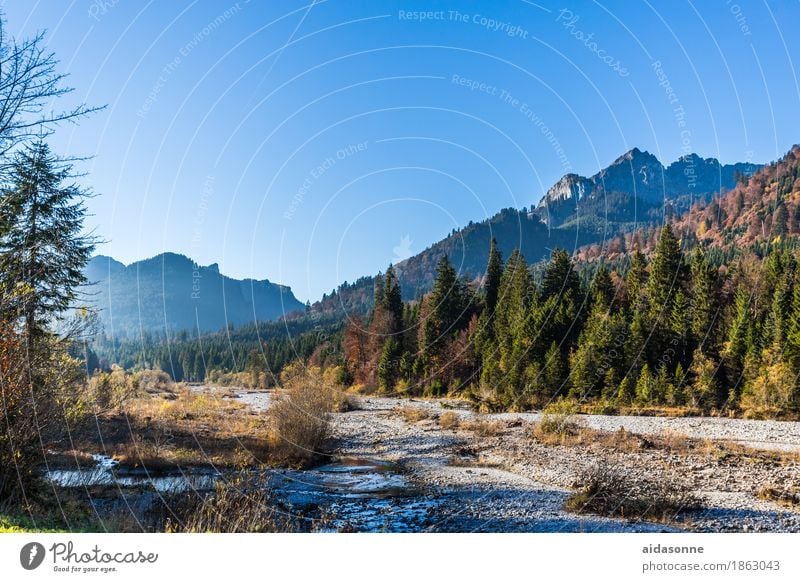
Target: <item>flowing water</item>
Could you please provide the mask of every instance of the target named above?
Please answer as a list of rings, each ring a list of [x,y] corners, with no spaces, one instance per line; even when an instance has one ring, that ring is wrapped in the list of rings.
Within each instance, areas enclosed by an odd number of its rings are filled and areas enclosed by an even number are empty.
[[[407,480],[403,473],[393,464],[372,459],[356,458],[335,458],[330,463],[306,470],[284,469],[265,469],[268,485],[275,501],[311,526],[324,531],[420,531],[426,527],[435,502],[421,495]],[[45,478],[63,488],[118,488],[123,491],[143,491],[142,495],[152,499],[152,492],[164,495],[174,495],[192,492],[211,492],[219,480],[235,477],[237,473],[223,474],[210,469],[174,470],[153,474],[141,469],[125,469],[111,458],[103,455],[93,455],[96,463],[94,467],[71,470],[52,470],[45,473]]]

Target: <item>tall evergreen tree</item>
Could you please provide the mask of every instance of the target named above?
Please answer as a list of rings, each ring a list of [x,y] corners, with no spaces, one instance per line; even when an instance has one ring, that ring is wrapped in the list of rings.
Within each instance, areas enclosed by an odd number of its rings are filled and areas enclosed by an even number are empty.
[[[494,313],[497,305],[498,296],[503,270],[502,256],[497,246],[496,238],[492,238],[490,248],[485,281],[485,307],[487,315],[490,320],[494,317]]]
[[[789,312],[789,320],[787,326],[785,345],[785,352],[787,357],[796,371],[800,371],[800,284],[795,284],[793,290],[791,304]]]
[[[601,265],[597,271],[592,281],[591,290],[591,298],[592,302],[601,301],[606,309],[611,307],[615,292],[614,286],[608,269],[605,265]]]
[[[662,229],[655,251],[650,270],[648,285],[648,297],[650,301],[651,317],[654,321],[664,317],[668,317],[671,312],[674,295],[681,285],[683,280],[682,254],[679,241],[675,236],[670,225],[666,224]]]
[[[724,351],[728,380],[731,390],[735,390],[741,383],[745,365],[745,357],[750,349],[751,329],[750,295],[744,286],[739,286],[735,294],[732,318]]]
[[[695,347],[699,347],[703,353],[711,354],[715,353],[717,342],[714,325],[716,314],[715,296],[717,291],[715,273],[710,266],[702,249],[698,246],[694,251],[692,258],[691,269],[692,291],[690,332],[691,344]]]
[[[496,359],[498,364],[487,369],[493,374],[491,378],[487,375],[483,376],[484,383],[492,382],[508,401],[513,401],[521,390],[522,376],[526,367],[531,335],[526,333],[525,327],[534,287],[524,256],[516,248],[507,261],[500,281],[498,301],[494,319],[495,339],[483,347],[484,360]]]
[[[436,277],[432,291],[424,298],[424,311],[421,315],[419,368],[423,369],[426,376],[432,372],[441,375],[443,366],[447,364],[442,357],[456,332],[464,328],[468,322],[468,295],[464,284],[458,277],[447,256],[443,255],[438,264]],[[432,380],[437,384],[435,391],[443,389],[439,377]]]
[[[632,309],[640,309],[644,301],[644,292],[646,288],[648,276],[647,269],[647,260],[643,253],[637,249],[633,254],[626,278],[626,284],[629,303]]]
[[[787,334],[790,328],[790,313],[792,305],[794,283],[793,278],[793,272],[787,271],[783,275],[776,286],[773,296],[769,318],[767,324],[766,339],[776,353],[782,353],[786,348],[786,340]]]
[[[574,268],[573,262],[569,254],[564,249],[555,249],[547,266],[545,272],[543,279],[541,292],[542,298],[546,299],[552,296],[561,296],[566,295],[569,291],[573,291],[573,296],[577,299],[580,294],[580,280]]]
[[[381,298],[381,303],[386,310],[391,315],[392,321],[392,329],[391,333],[398,333],[402,330],[403,320],[403,305],[400,285],[394,267],[390,264],[383,278],[383,290]]]
[[[77,299],[80,286],[86,283],[84,271],[95,245],[95,238],[82,233],[86,210],[84,202],[89,195],[87,191],[70,182],[72,175],[71,165],[56,157],[44,141],[38,141],[19,151],[14,159],[11,170],[11,186],[3,192],[0,207],[2,230],[0,238],[0,274],[5,299],[11,299],[10,305],[23,320],[29,348]]]

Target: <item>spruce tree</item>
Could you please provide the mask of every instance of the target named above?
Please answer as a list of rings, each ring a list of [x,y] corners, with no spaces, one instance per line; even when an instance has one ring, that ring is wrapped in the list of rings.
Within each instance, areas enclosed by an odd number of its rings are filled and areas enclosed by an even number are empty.
[[[70,182],[73,176],[71,165],[55,156],[44,141],[38,141],[19,151],[12,162],[10,187],[3,192],[0,207],[2,230],[0,238],[0,270],[4,300],[12,299],[4,307],[11,306],[14,315],[22,318],[29,348],[58,321],[64,312],[73,305],[78,296],[80,286],[86,283],[84,271],[95,245],[95,238],[82,232],[86,209],[83,201],[90,195],[87,191]]]
[[[791,273],[785,273],[777,284],[773,295],[771,308],[769,318],[767,323],[766,340],[772,347],[775,352],[780,353],[786,349],[786,341],[787,333],[790,327],[790,319],[789,315],[792,307],[793,291],[793,278]]]
[[[459,279],[455,270],[448,259],[447,255],[443,255],[438,264],[434,285],[430,297],[432,313],[428,323],[432,323],[436,333],[440,335],[457,331],[464,319],[467,303],[466,291],[463,282]]]
[[[675,293],[680,287],[683,279],[682,256],[679,242],[672,230],[671,226],[667,224],[662,228],[661,235],[657,244],[650,270],[648,285],[648,296],[650,303],[651,319],[655,321],[670,314]]]
[[[467,294],[464,284],[458,277],[447,256],[443,255],[438,264],[436,277],[432,291],[424,299],[425,312],[421,316],[420,359],[426,375],[440,364],[447,364],[440,361],[455,332],[466,326],[468,302]],[[438,379],[434,379],[431,388],[435,382],[437,392],[445,388]]]
[[[514,250],[507,262],[500,281],[498,301],[494,319],[495,341],[484,349],[484,358],[498,358],[497,371],[501,373],[496,388],[508,402],[514,401],[522,390],[523,375],[528,363],[530,342],[533,337],[526,332],[526,322],[529,315],[528,310],[533,292],[533,283],[524,257],[518,250]]]
[[[628,299],[631,309],[639,309],[644,303],[644,292],[646,288],[648,276],[647,269],[647,261],[643,253],[637,249],[633,254],[626,278],[626,286],[628,295]]]
[[[600,301],[605,305],[606,309],[610,308],[613,300],[615,290],[608,269],[605,265],[601,265],[597,271],[592,281],[591,290],[591,298],[592,302]]]
[[[386,311],[391,315],[392,321],[392,328],[391,333],[399,333],[403,327],[403,304],[401,294],[401,290],[394,267],[390,264],[383,278],[383,290],[381,296],[381,303]]]
[[[741,382],[744,369],[745,357],[749,351],[751,334],[751,323],[750,296],[745,286],[741,285],[737,288],[734,299],[733,313],[724,352],[729,385],[733,391]],[[797,296],[799,307],[800,305],[800,295]]]
[[[496,239],[492,238],[490,248],[485,281],[485,307],[490,322],[493,318],[497,304],[498,296],[503,269],[502,257],[497,247]]]
[[[580,294],[580,281],[576,272],[570,255],[564,249],[555,249],[547,266],[544,274],[541,293],[543,300],[553,296],[563,296],[572,290],[573,296],[577,299]]]
[[[704,353],[714,354],[717,344],[714,324],[716,313],[716,278],[715,273],[708,263],[704,253],[700,247],[696,247],[692,257],[691,271],[692,291],[690,333],[690,342],[693,347],[699,347]]]
[[[793,290],[785,341],[785,351],[786,355],[796,372],[800,370],[800,284],[795,284]]]

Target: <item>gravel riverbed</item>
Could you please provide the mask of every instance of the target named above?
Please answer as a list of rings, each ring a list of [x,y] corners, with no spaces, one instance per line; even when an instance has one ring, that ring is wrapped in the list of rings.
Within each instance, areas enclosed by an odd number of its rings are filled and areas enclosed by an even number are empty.
[[[695,448],[679,452],[657,448],[629,451],[588,445],[572,446],[543,444],[530,436],[531,427],[541,418],[538,413],[513,413],[478,415],[458,401],[360,397],[358,410],[333,415],[332,447],[337,456],[372,459],[395,464],[416,494],[381,501],[385,514],[401,513],[410,505],[426,507],[410,529],[414,531],[537,532],[641,532],[666,531],[737,532],[753,531],[800,532],[800,512],[759,497],[758,493],[765,488],[800,491],[800,467],[795,456],[714,454]],[[606,465],[626,475],[678,483],[694,492],[702,505],[669,525],[571,513],[563,509],[564,502],[587,468]],[[800,452],[800,423],[716,418],[674,418],[582,415],[581,424],[599,431],[625,430],[642,436],[668,435],[734,443],[757,450]],[[471,430],[442,428],[437,421],[441,413],[452,411],[463,421],[481,419],[500,427],[496,434],[481,435]],[[241,399],[259,411],[268,408],[269,394],[247,393]],[[400,411],[409,407],[421,409],[420,420],[407,421]]]

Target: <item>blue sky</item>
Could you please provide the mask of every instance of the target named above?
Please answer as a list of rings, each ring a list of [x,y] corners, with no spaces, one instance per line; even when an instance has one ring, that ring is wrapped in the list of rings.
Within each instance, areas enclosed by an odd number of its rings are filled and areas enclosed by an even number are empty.
[[[315,300],[342,281],[373,273],[432,244],[460,226],[492,215],[501,208],[531,206],[566,171],[591,175],[633,146],[649,150],[667,164],[688,150],[726,162],[774,160],[800,139],[798,123],[800,44],[795,31],[800,15],[798,2],[527,2],[297,1],[134,2],[130,0],[76,0],[72,2],[2,2],[7,32],[21,38],[43,29],[75,91],[67,100],[107,105],[107,109],[76,126],[63,126],[53,140],[54,149],[65,154],[95,156],[84,167],[98,196],[90,201],[91,224],[107,242],[98,250],[127,263],[168,250],[187,254],[202,264],[218,262],[223,273],[238,277],[265,278],[290,285],[299,298]]]

